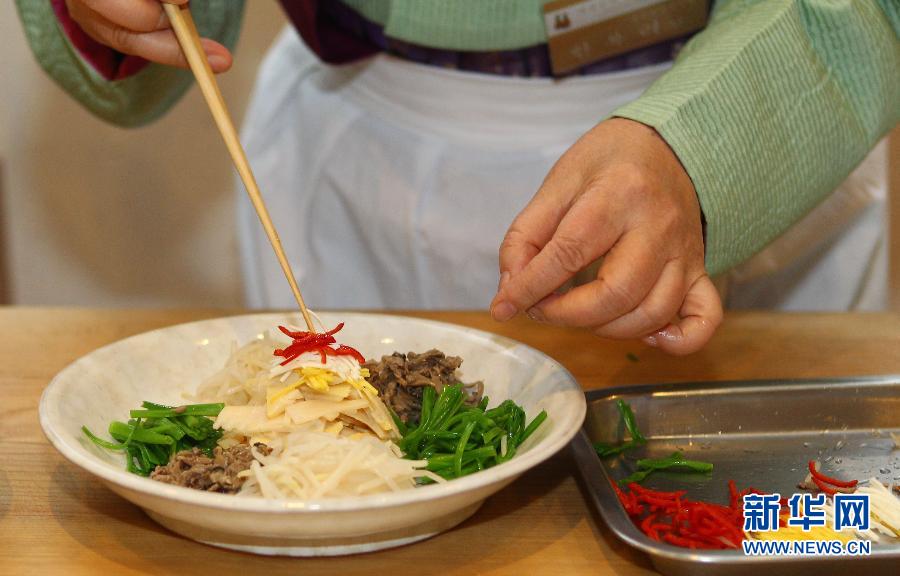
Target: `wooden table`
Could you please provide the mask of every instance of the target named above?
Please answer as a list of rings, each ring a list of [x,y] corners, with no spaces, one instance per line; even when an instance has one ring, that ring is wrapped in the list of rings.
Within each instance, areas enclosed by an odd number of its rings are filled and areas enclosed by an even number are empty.
[[[491,498],[475,516],[452,531],[427,541],[398,549],[352,557],[323,559],[262,558],[200,545],[168,532],[58,455],[45,439],[38,424],[37,407],[41,391],[55,373],[78,357],[102,345],[136,333],[176,323],[223,315],[223,311],[119,311],[0,308],[0,543],[0,574],[80,575],[137,574],[306,574],[393,576],[400,574],[652,574],[648,559],[619,542],[591,510],[574,475],[574,466],[566,450]],[[785,377],[813,377],[900,373],[900,317],[894,314],[850,315],[745,313],[730,314],[712,343],[702,352],[687,358],[672,358],[633,342],[600,341],[582,332],[547,328],[523,320],[504,325],[495,324],[484,313],[426,313],[418,315],[503,333],[540,349],[562,362],[586,388],[667,381],[714,380]]]

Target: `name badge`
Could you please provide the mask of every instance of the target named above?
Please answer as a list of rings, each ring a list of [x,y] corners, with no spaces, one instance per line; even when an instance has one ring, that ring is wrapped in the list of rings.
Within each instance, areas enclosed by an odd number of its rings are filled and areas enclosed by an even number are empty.
[[[561,75],[591,63],[698,31],[706,26],[709,10],[709,0],[554,0],[544,5],[543,10],[553,75]]]

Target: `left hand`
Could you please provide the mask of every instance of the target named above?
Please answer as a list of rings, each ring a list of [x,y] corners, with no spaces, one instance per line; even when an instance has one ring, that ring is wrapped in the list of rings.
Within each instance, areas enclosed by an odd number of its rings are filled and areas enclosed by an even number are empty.
[[[553,167],[533,199],[512,223],[500,248],[501,284],[490,308],[494,319],[504,322],[523,310],[533,319],[559,325],[589,328],[599,336],[621,339],[643,337],[645,342],[673,354],[688,354],[703,347],[723,319],[720,297],[705,271],[703,237],[699,203],[690,178],[669,146],[653,129],[628,119],[613,118],[597,125],[574,144]],[[555,292],[575,274],[602,256],[603,260],[596,279],[562,294]]]

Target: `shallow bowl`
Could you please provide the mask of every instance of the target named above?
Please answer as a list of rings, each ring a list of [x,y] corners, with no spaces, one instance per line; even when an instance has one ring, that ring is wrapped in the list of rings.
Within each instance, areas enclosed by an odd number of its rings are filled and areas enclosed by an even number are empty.
[[[564,447],[579,429],[586,413],[583,391],[568,371],[549,357],[516,341],[470,328],[408,317],[359,313],[323,313],[320,318],[327,327],[345,322],[339,341],[359,349],[368,359],[397,351],[423,351],[434,348],[463,358],[463,381],[483,380],[492,407],[508,397],[524,407],[529,419],[544,409],[549,417],[511,461],[456,480],[405,491],[361,497],[312,500],[276,500],[209,493],[161,483],[126,472],[122,455],[101,450],[82,436],[81,425],[103,433],[111,420],[122,420],[144,400],[170,404],[185,403],[184,396],[223,365],[235,343],[242,344],[281,324],[299,324],[298,316],[278,313],[237,316],[189,323],[140,334],[103,347],[72,363],[54,378],[43,393],[39,410],[41,424],[49,440],[66,458],[104,482],[113,491],[144,509],[153,519],[172,530],[200,542],[254,553],[300,556],[337,555],[377,550],[414,542],[448,529],[472,515],[486,498]]]

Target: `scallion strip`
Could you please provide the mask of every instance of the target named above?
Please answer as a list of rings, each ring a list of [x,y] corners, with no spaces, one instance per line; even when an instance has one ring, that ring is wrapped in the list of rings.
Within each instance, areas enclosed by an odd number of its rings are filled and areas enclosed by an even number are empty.
[[[456,451],[455,468],[458,476],[462,475],[462,459],[469,438],[476,425],[476,421],[470,421],[466,426],[457,445]]]
[[[93,434],[86,426],[82,426],[82,431],[89,440],[98,446],[110,450],[118,451],[127,449],[127,445],[123,443],[117,443],[115,444],[102,439]]]

